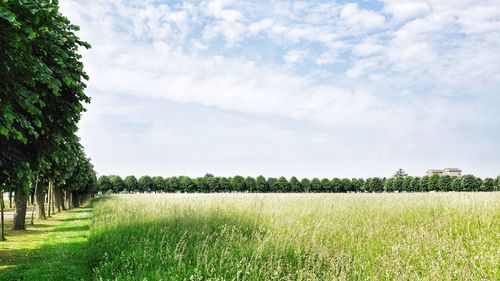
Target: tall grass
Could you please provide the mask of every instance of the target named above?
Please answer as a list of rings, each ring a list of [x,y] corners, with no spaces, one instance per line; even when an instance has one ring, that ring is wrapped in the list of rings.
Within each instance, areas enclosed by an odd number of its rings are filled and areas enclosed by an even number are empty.
[[[98,280],[400,280],[500,280],[500,193],[422,193],[418,194],[210,194],[118,195],[96,204],[90,240],[94,277]]]

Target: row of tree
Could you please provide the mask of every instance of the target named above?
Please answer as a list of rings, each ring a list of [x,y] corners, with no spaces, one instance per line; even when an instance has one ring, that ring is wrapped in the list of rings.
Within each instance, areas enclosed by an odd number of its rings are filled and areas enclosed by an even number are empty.
[[[489,178],[481,179],[472,175],[468,175],[457,177],[435,175],[420,177],[415,177],[397,174],[389,178],[374,177],[365,179],[357,178],[350,179],[346,178],[321,179],[317,178],[310,179],[306,178],[298,180],[295,176],[288,179],[284,177],[277,178],[260,176],[255,178],[238,176],[230,177],[214,177],[211,173],[202,177],[192,178],[185,176],[163,178],[159,176],[154,177],[143,176],[138,179],[134,176],[128,176],[123,179],[119,176],[114,175],[108,176],[100,176],[98,180],[98,190],[103,193],[110,192],[116,193],[129,192],[183,192],[187,193],[194,192],[202,193],[221,192],[335,192],[339,193],[348,192],[412,192],[435,191],[500,191],[500,175],[495,179]]]
[[[13,192],[15,203],[13,230],[24,230],[27,207],[27,197],[32,193],[38,206],[38,217],[44,219],[46,214],[44,202],[53,203],[54,208],[60,210],[76,205],[96,191],[97,181],[93,167],[84,152],[76,135],[77,124],[84,109],[84,104],[91,102],[84,92],[86,86],[84,82],[88,77],[84,71],[78,51],[79,47],[90,48],[88,44],[80,40],[75,33],[78,28],[59,12],[58,1],[43,0],[37,1],[4,0],[0,2],[0,173],[0,190]]]

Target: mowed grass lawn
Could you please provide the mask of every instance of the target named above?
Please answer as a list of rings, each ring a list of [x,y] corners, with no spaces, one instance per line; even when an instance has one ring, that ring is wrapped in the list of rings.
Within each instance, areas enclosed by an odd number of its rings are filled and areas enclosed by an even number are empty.
[[[86,248],[89,252],[88,266],[93,269],[93,280],[500,280],[500,192],[494,193],[428,193],[406,194],[161,194],[112,196],[95,204],[93,220]]]

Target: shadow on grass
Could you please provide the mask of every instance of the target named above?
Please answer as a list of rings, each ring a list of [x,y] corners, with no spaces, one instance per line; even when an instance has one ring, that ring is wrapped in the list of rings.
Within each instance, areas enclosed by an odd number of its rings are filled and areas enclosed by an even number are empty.
[[[51,232],[48,236],[43,237],[43,242],[41,247],[34,249],[4,249],[0,250],[0,281],[36,281],[55,280],[70,281],[91,280],[91,269],[88,263],[87,239],[90,226],[90,215],[94,201],[80,208],[68,211],[72,215],[68,218],[51,218],[50,221],[60,221],[55,227],[43,230],[38,230],[52,225],[35,224],[32,229],[24,231],[9,232],[9,237],[19,236],[24,239],[17,243],[24,243],[32,239],[36,239],[41,232]],[[82,216],[84,212],[90,214],[87,216]]]
[[[90,280],[91,270],[86,262],[85,253],[86,242],[75,242],[73,243],[59,243],[51,245],[43,245],[40,249],[32,250],[16,250],[11,253],[15,258],[6,262],[2,262],[4,268],[0,268],[0,281],[31,281],[54,280],[71,281]]]

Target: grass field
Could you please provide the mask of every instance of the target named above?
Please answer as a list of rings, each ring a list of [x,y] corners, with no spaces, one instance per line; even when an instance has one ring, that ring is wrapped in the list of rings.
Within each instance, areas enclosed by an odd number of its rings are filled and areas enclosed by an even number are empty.
[[[87,248],[90,253],[89,262],[95,280],[500,280],[500,193],[423,193],[419,194],[218,194],[120,195],[95,203],[94,216]]]
[[[0,281],[48,281],[52,280],[65,281],[91,280],[92,270],[89,266],[88,261],[87,241],[90,227],[92,206],[87,204],[85,207],[56,214],[46,221],[35,221],[35,225],[30,225],[27,218],[27,231],[10,231],[12,220],[7,220],[6,231],[7,241],[0,242]]]

